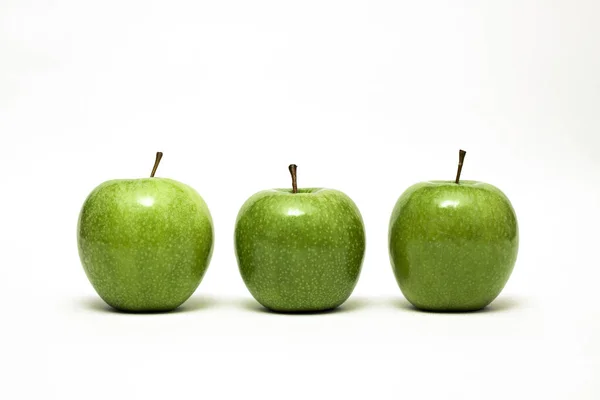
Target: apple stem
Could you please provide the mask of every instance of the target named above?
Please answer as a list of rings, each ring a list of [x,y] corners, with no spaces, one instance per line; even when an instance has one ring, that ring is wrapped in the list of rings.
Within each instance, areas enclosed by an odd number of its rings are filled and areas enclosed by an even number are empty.
[[[297,184],[297,165],[293,164],[290,164],[288,168],[290,172],[292,179],[292,193],[298,193]]]
[[[464,160],[466,153],[467,152],[461,149],[462,150],[459,150],[459,160],[457,173],[455,181],[456,184],[459,184],[460,177],[463,165]]]
[[[154,177],[157,169],[162,158],[163,154],[162,152],[157,152],[155,161],[150,177]]]

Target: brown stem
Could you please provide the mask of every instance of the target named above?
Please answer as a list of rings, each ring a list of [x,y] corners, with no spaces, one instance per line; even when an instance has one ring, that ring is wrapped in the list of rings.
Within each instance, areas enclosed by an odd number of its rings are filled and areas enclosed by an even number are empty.
[[[297,166],[294,164],[290,164],[288,168],[290,172],[292,179],[292,193],[298,193],[297,184]]]
[[[155,161],[150,177],[154,177],[159,164],[162,158],[163,154],[162,152],[157,152]]]
[[[456,184],[459,184],[460,177],[463,165],[464,160],[466,153],[467,152],[461,149],[462,150],[459,150],[459,160],[457,173],[455,181]]]

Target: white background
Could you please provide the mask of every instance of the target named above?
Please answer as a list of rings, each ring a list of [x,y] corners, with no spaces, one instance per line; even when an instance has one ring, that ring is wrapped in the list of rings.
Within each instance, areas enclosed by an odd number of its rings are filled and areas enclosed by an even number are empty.
[[[375,1],[106,1],[100,2],[3,0],[0,4],[0,217],[1,377],[1,399],[176,399],[180,398],[337,399],[600,399],[600,318],[598,246],[600,217],[600,4],[596,1]],[[75,231],[79,209],[90,190],[107,179],[148,176],[157,150],[166,153],[156,176],[171,177],[195,187],[210,206],[217,236],[212,263],[196,294],[177,312],[159,315],[128,315],[112,312],[97,298],[78,261]],[[394,203],[405,188],[419,180],[454,178],[459,147],[468,151],[462,178],[486,181],[500,187],[512,201],[520,221],[521,245],[515,271],[503,293],[486,311],[472,314],[429,314],[411,310],[397,287],[387,256],[387,223]],[[339,188],[353,198],[363,213],[367,232],[367,250],[361,278],[352,298],[337,312],[320,315],[282,316],[262,311],[247,292],[238,273],[233,248],[233,227],[238,208],[254,191],[290,185],[287,164],[299,164],[299,185]]]

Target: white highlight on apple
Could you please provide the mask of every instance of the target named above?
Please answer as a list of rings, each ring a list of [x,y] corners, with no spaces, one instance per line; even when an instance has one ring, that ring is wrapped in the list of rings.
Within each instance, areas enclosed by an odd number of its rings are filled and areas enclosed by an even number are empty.
[[[153,206],[154,202],[154,198],[152,197],[143,197],[138,200],[138,203],[144,206],[149,207]]]
[[[446,208],[451,207],[456,208],[459,204],[460,202],[457,200],[446,200],[440,203],[440,208]]]
[[[305,214],[302,210],[296,209],[290,209],[287,211],[287,215],[294,216],[300,216]]]

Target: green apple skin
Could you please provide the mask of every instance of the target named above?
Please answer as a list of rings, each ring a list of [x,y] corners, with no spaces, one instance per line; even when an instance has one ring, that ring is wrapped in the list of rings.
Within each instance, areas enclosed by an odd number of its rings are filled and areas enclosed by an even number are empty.
[[[241,275],[248,289],[255,299],[266,308],[280,312],[315,312],[329,310],[340,306],[351,294],[359,278],[365,251],[365,233],[362,217],[357,207],[349,197],[337,190],[317,188],[306,188],[293,193],[288,189],[276,189],[259,192],[248,199],[242,207],[238,215],[235,228],[235,250]]]
[[[95,188],[85,201],[79,216],[77,237],[80,259],[89,280],[101,298],[111,306],[119,310],[133,312],[156,312],[173,310],[187,300],[197,288],[210,262],[213,246],[213,227],[211,215],[205,202],[195,190],[184,184],[167,178],[146,178],[144,179],[118,180],[107,181]]]
[[[510,277],[517,257],[518,247],[518,225],[515,212],[508,198],[497,188],[489,184],[473,181],[462,181],[458,184],[448,181],[433,181],[419,183],[410,187],[401,196],[394,207],[389,226],[389,254],[394,273],[401,290],[409,302],[419,309],[434,311],[474,311],[487,306],[498,296]]]

